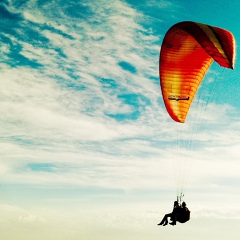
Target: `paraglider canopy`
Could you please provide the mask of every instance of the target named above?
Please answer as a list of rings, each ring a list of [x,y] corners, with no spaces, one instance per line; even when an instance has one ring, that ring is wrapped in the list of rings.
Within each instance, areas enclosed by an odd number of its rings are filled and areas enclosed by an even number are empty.
[[[216,61],[220,66],[233,69],[234,68],[235,54],[235,41],[233,35],[227,30],[195,22],[186,21],[175,24],[169,29],[164,38],[161,48],[159,65],[160,79],[160,83],[164,101],[167,110],[172,119],[177,122],[184,123],[193,99],[204,76],[212,62]]]

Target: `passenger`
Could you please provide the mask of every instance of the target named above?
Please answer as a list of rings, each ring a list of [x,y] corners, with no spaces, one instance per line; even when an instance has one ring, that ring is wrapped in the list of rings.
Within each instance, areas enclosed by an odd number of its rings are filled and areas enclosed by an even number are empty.
[[[177,221],[181,223],[184,223],[190,220],[190,212],[188,208],[187,207],[185,202],[183,202],[181,208],[180,207],[180,212],[176,219],[171,223],[169,224],[174,225],[174,222],[176,225],[176,221]]]
[[[190,218],[190,212],[188,208],[187,209],[186,204],[184,201],[181,206],[179,205],[178,201],[175,201],[174,203],[174,207],[172,213],[166,214],[162,220],[158,225],[162,225],[165,226],[168,224],[168,219],[169,217],[172,222],[169,223],[174,226],[174,224],[175,226],[177,221],[181,223],[183,223],[187,222]]]

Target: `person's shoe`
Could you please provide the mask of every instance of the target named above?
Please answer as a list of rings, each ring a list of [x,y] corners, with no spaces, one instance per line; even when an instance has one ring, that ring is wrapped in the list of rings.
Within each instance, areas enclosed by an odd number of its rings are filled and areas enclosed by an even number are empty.
[[[165,226],[169,223],[167,222],[162,225]]]
[[[173,226],[177,224],[174,222],[170,222],[169,224],[173,225]]]
[[[164,223],[158,223],[160,224],[156,224],[158,225],[162,225]]]

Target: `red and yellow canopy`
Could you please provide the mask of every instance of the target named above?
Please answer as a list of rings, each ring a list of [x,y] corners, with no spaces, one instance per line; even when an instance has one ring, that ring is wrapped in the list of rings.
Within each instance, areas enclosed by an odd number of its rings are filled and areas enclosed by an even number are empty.
[[[206,72],[214,59],[221,67],[234,68],[235,54],[235,41],[233,36],[229,31],[216,27],[214,27],[204,24],[192,22],[180,22],[171,27],[165,35],[161,48],[159,65],[160,79],[160,83],[164,101],[167,110],[172,119],[178,122],[184,123],[194,97],[201,82]]]

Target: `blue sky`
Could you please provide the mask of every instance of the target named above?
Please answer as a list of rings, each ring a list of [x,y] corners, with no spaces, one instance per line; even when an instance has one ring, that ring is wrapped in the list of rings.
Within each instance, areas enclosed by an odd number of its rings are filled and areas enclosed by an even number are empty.
[[[199,94],[199,98],[211,90],[215,93],[203,115],[199,115],[194,104],[188,119],[190,123],[197,115],[205,124],[203,129],[187,123],[182,129],[190,134],[182,134],[177,125],[167,115],[162,99],[159,84],[158,63],[160,47],[165,33],[175,23],[188,20],[225,28],[234,34],[238,46],[240,36],[238,26],[239,4],[236,0],[227,5],[225,1],[159,1],[151,0],[125,1],[89,0],[81,1],[5,0],[0,3],[1,42],[0,51],[0,85],[0,206],[1,214],[0,227],[1,235],[10,240],[21,239],[29,240],[48,239],[85,239],[94,240],[100,237],[106,240],[135,239],[199,239],[208,238],[222,240],[229,236],[236,237],[239,224],[239,187],[240,111],[238,82],[239,78],[239,64],[237,51],[235,70],[222,69],[215,63],[206,76]],[[176,182],[178,171],[173,169],[180,154],[188,155],[190,168],[185,197],[193,218],[187,224],[160,228],[156,225],[165,213],[170,211],[176,196]],[[176,147],[176,130],[184,137],[183,142],[191,143],[186,152],[177,152]]]

